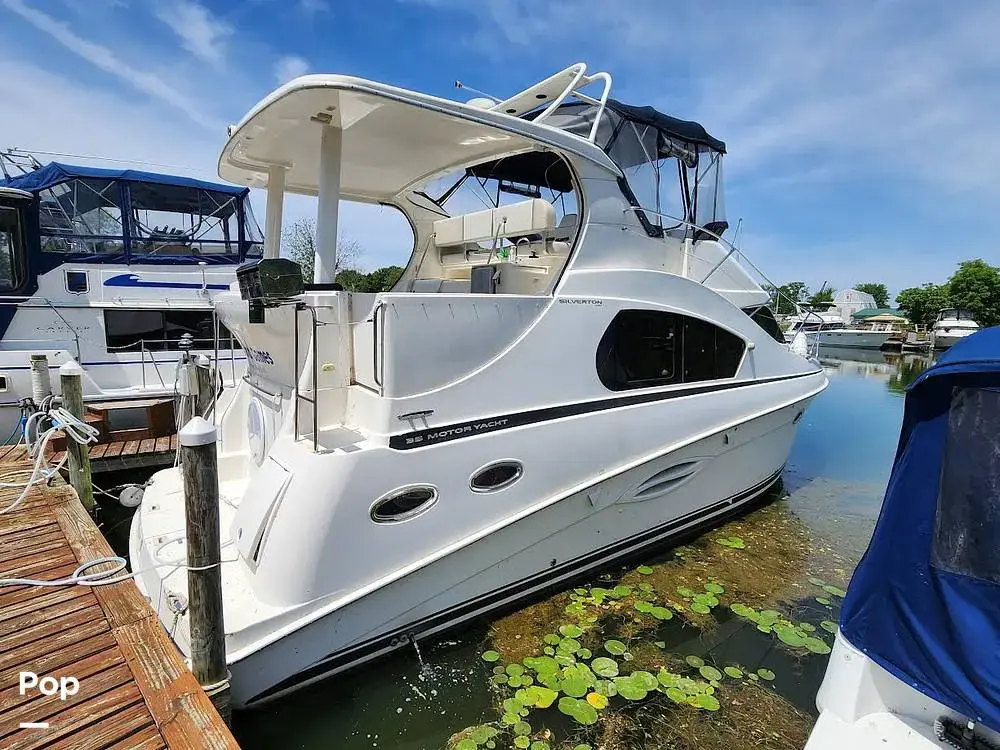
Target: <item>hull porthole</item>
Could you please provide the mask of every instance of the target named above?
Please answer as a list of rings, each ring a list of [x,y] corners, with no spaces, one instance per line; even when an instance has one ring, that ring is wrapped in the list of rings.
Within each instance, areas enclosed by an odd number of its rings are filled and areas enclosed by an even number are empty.
[[[495,492],[507,488],[520,479],[523,474],[523,465],[517,460],[500,460],[486,465],[474,472],[470,479],[470,487],[473,492],[482,493]]]
[[[438,498],[437,488],[429,485],[411,485],[404,487],[398,488],[380,498],[372,505],[370,513],[371,519],[378,523],[393,523],[411,519],[429,509],[434,505]]]

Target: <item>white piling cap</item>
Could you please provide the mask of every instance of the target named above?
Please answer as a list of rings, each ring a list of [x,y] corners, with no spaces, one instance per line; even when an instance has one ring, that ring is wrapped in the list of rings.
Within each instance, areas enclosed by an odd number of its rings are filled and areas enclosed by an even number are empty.
[[[71,375],[82,376],[84,371],[81,365],[72,358],[59,367],[59,371],[60,375],[73,376]]]
[[[199,416],[197,416],[188,421],[179,433],[179,442],[182,446],[189,447],[196,447],[215,443],[217,438],[217,431],[213,424]]]

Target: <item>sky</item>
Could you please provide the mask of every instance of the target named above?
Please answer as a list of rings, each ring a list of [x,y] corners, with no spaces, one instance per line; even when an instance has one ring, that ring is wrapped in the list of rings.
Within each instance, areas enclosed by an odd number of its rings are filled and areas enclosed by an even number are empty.
[[[454,87],[456,80],[503,98],[577,61],[613,74],[615,98],[700,122],[726,145],[727,212],[732,227],[742,218],[741,249],[776,284],[800,279],[815,290],[825,283],[839,289],[864,281],[884,282],[892,292],[925,282],[944,282],[961,260],[979,257],[1000,265],[1000,138],[996,137],[1000,103],[1000,4],[989,0],[842,0],[838,2],[700,0],[253,0],[0,0],[0,148],[19,147],[39,152],[39,159],[110,166],[125,164],[213,179],[227,129],[275,87],[302,73],[344,73],[463,101],[471,95]],[[411,249],[410,229],[392,210],[349,204],[342,207],[341,238],[361,244],[363,266],[404,265]],[[288,199],[285,221],[314,212],[310,198]],[[254,194],[258,221],[263,222],[264,196]]]

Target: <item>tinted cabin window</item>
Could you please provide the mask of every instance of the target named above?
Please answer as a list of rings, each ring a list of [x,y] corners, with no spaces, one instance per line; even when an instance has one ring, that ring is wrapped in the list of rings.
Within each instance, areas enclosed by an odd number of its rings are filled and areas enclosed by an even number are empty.
[[[645,310],[626,310],[618,313],[599,342],[597,354],[597,371],[601,382],[613,391],[735,377],[745,346],[742,339],[705,321],[671,313]]]
[[[756,324],[777,341],[784,343],[784,338],[781,329],[769,307],[757,307],[743,308],[743,310]]]
[[[120,186],[116,181],[88,178],[78,178],[61,183],[39,192],[40,243],[42,251],[55,252],[116,254],[124,252],[124,245],[120,199]]]
[[[10,291],[19,287],[21,279],[20,274],[21,243],[22,239],[18,211],[11,207],[0,207],[0,291]]]
[[[1000,487],[1000,389],[956,388],[952,397],[940,479],[931,560],[934,566],[946,571],[1000,583]]]
[[[214,345],[214,325],[212,315],[210,311],[172,310],[105,310],[106,344],[111,352],[137,352],[144,348],[148,351],[167,351],[178,350],[181,337],[187,333],[192,334],[194,349],[211,349]],[[240,348],[239,343],[221,323],[219,337],[219,349]]]

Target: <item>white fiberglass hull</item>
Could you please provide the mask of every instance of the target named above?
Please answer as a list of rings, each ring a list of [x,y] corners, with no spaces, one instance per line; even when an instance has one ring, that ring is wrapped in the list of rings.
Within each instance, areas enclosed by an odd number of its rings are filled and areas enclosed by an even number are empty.
[[[341,670],[348,669],[418,638],[449,628],[595,570],[641,548],[660,544],[701,524],[710,522],[761,495],[777,478],[789,454],[798,418],[816,393],[808,393],[798,400],[611,476],[487,533],[382,585],[365,587],[358,597],[350,586],[336,594],[344,603],[332,607],[321,601],[281,613],[235,632],[234,624],[260,608],[248,585],[249,574],[239,562],[223,566],[226,626],[234,705],[243,706],[259,703]],[[183,510],[177,470],[158,473],[132,526],[131,551],[135,570],[153,566],[155,550],[171,539],[171,529],[183,529]],[[182,650],[188,650],[186,613],[176,615],[170,603],[185,586],[183,570],[160,579],[154,571],[139,578],[139,585],[159,609],[160,617]],[[233,510],[223,503],[223,559],[233,557],[227,531]],[[377,566],[380,550],[357,548],[353,554]],[[486,502],[500,502],[504,495],[486,495]],[[464,450],[460,442],[444,449],[452,452]],[[661,477],[651,490],[650,477]],[[564,446],[568,457],[574,446]]]
[[[934,349],[942,350],[947,349],[978,330],[979,329],[953,329],[947,333],[932,331],[932,345]]]
[[[893,675],[855,648],[838,631],[825,676],[817,697],[820,714],[804,750],[840,750],[848,746],[853,750],[938,750],[944,746],[935,736],[934,722],[942,717],[953,718],[964,728],[965,720],[950,709],[913,688]],[[976,731],[977,738],[987,739],[995,744],[1000,742],[1000,735],[979,725]]]
[[[811,342],[818,341],[821,346],[848,348],[878,349],[893,336],[893,332],[888,332],[856,330],[831,330],[820,332],[811,332],[807,334]]]

